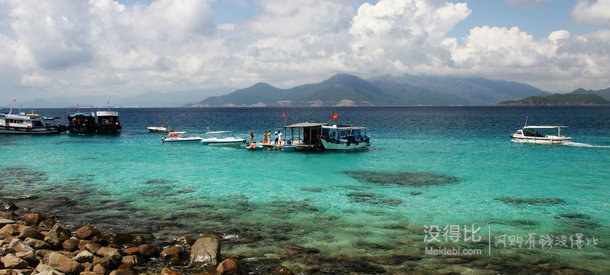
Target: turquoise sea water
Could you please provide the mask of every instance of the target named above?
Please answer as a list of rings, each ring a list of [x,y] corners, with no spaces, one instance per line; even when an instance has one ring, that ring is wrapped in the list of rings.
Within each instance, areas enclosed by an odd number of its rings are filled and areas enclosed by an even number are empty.
[[[97,136],[0,136],[2,180],[1,196],[34,195],[43,198],[67,196],[76,202],[78,211],[63,214],[69,220],[94,223],[103,228],[119,230],[145,230],[167,237],[216,231],[238,238],[248,232],[257,232],[263,239],[254,245],[229,243],[229,252],[272,257],[281,254],[281,245],[292,244],[320,249],[320,255],[391,255],[403,253],[424,254],[421,250],[425,245],[423,226],[468,225],[480,226],[483,245],[460,242],[463,247],[487,249],[488,240],[493,245],[491,258],[522,253],[520,249],[501,249],[494,243],[500,234],[527,236],[531,233],[569,236],[579,232],[598,241],[582,249],[571,248],[535,249],[535,257],[549,256],[571,268],[601,272],[609,269],[610,224],[610,108],[606,107],[382,107],[376,108],[318,108],[118,109],[124,131],[119,137]],[[330,114],[339,113],[339,122],[367,126],[373,143],[368,150],[348,153],[336,152],[312,153],[269,151],[251,152],[243,149],[210,147],[197,144],[162,144],[160,134],[148,133],[145,127],[160,121],[170,121],[175,128],[194,134],[204,133],[205,129],[233,131],[236,136],[246,137],[251,128],[259,140],[265,130],[281,130],[284,124],[282,113],[287,113],[287,122],[329,122]],[[561,124],[569,126],[563,134],[573,137],[575,144],[554,146],[519,144],[510,141],[509,134],[522,127],[527,115],[529,124]],[[445,184],[424,186],[408,186],[404,177],[392,182],[389,177],[403,171],[415,177],[432,174],[435,179],[456,179]],[[365,172],[382,172],[380,182],[372,183],[354,176]],[[67,109],[47,109],[38,112],[65,117]],[[286,264],[297,269],[305,264],[287,260]],[[549,200],[523,202],[528,198],[541,198]],[[574,219],[561,214],[582,214]]]

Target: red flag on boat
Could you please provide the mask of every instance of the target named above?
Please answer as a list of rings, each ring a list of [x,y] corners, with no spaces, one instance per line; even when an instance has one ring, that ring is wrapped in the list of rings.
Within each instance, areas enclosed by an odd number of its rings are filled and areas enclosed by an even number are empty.
[[[286,113],[283,113],[283,118],[286,118]]]
[[[331,119],[338,119],[338,114],[332,114],[331,117]]]
[[[76,104],[78,108],[79,104],[79,103],[77,102]]]
[[[16,101],[16,99],[13,99],[13,103],[17,102]]]
[[[109,106],[109,101],[107,103]]]

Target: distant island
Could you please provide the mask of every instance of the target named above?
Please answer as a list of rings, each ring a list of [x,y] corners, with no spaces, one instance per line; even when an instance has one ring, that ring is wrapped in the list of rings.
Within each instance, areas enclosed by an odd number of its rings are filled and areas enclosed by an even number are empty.
[[[582,106],[605,105],[610,105],[610,87],[602,90],[590,90],[578,89],[566,94],[555,94],[544,96],[532,96],[519,100],[505,101],[498,103],[498,105],[505,106]]]
[[[513,100],[525,97],[548,95],[549,93],[529,85],[515,82],[477,78],[465,78],[442,76],[415,76],[411,75],[397,76],[383,76],[372,78],[366,80],[352,74],[337,74],[322,82],[302,85],[286,89],[281,89],[265,83],[258,83],[248,88],[240,89],[226,95],[209,97],[199,102],[185,105],[191,107],[253,107],[276,106],[412,106],[420,105],[435,106],[472,106],[495,105],[498,101]]]

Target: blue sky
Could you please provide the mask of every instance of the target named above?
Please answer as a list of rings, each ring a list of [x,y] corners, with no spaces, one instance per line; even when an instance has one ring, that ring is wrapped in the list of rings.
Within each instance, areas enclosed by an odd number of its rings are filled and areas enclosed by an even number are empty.
[[[7,92],[0,93],[0,101],[18,97],[27,99],[84,94],[135,95],[150,91],[174,92],[200,90],[210,95],[263,82],[282,87],[321,81],[337,73],[351,73],[364,78],[382,75],[430,75],[471,76],[522,82],[549,91],[567,92],[577,88],[600,89],[610,87],[610,0],[479,0],[465,1],[443,0],[307,0],[295,1],[273,0],[208,0],[89,0],[0,0],[0,88]]]

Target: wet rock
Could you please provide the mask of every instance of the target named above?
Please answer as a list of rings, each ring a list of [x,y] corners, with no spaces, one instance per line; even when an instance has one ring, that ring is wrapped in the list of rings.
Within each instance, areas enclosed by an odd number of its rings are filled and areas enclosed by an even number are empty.
[[[38,223],[38,229],[50,230],[55,224],[56,222],[54,218],[47,218],[42,221]]]
[[[110,271],[110,275],[133,275],[134,273],[132,271],[128,270],[115,270],[111,272]]]
[[[101,248],[97,250],[95,254],[101,256],[101,258],[98,258],[94,257],[93,265],[94,264],[101,264],[106,267],[110,269],[114,268],[115,267],[119,264],[121,263],[122,257],[118,250],[118,249],[113,248],[109,247],[101,247]]]
[[[89,262],[91,262],[94,258],[94,254],[86,250],[78,253],[73,259],[74,260],[80,263]]]
[[[559,214],[557,217],[572,219],[590,219],[590,216],[585,214],[577,213],[562,213],[564,214]]]
[[[163,268],[160,274],[161,275],[181,275],[181,273],[177,271],[172,270],[166,267],[164,268]]]
[[[220,254],[220,246],[219,241],[217,237],[204,237],[199,239],[195,242],[191,248],[190,261],[191,264],[198,263],[208,263],[215,266],[218,262],[218,258]]]
[[[58,246],[62,244],[63,242],[71,237],[71,231],[65,226],[61,224],[57,223],[56,223],[46,236],[45,235],[44,241],[48,243],[53,246]]]
[[[192,246],[196,241],[196,240],[189,236],[183,236],[176,239],[175,240],[175,241],[180,243],[184,245]]]
[[[14,220],[15,217],[14,212],[8,211],[0,211],[0,218],[11,220]]]
[[[496,200],[500,201],[504,203],[519,204],[540,205],[550,205],[565,204],[565,201],[559,198],[529,198],[507,197],[503,197],[501,198],[493,198]]]
[[[272,274],[281,275],[294,275],[294,273],[288,268],[282,265],[281,265],[277,267],[272,271]]]
[[[7,224],[0,229],[0,236],[17,236],[19,233],[19,225],[15,224]]]
[[[35,255],[34,252],[35,251],[29,251],[25,252],[18,252],[14,255],[26,261],[31,266],[35,266],[38,264],[38,260]]]
[[[87,250],[86,246],[87,244],[91,244],[92,242],[88,240],[80,240],[79,242],[78,249],[81,250]]]
[[[59,275],[64,274],[59,271],[48,265],[41,263],[37,265],[35,270],[34,271],[35,274],[56,275]]]
[[[181,246],[175,245],[177,246],[172,246],[165,249],[160,253],[159,258],[161,260],[167,262],[171,264],[176,264],[180,263],[183,257],[184,250],[185,249]]]
[[[9,244],[9,248],[16,252],[34,252],[34,249],[30,246],[25,243],[21,239],[15,238],[13,238]]]
[[[40,240],[44,239],[44,235],[43,235],[35,228],[31,226],[24,226],[21,230],[19,237],[20,239],[24,240],[27,238],[32,238]]]
[[[32,214],[27,214],[23,215],[22,220],[24,224],[29,226],[38,225],[38,223],[46,219],[46,216],[40,213],[30,213]]]
[[[101,265],[107,269],[107,270],[111,270],[115,267],[121,263],[119,262],[123,259],[120,257],[109,257],[111,256],[98,257],[94,256],[94,258],[92,262],[92,265]]]
[[[16,211],[20,208],[13,203],[11,202],[3,202],[1,203],[0,204],[0,209],[4,211]]]
[[[42,249],[50,249],[51,247],[49,244],[41,240],[28,237],[28,238],[25,239],[24,242],[25,243],[33,248],[37,250]]]
[[[14,224],[15,222],[14,220],[8,219],[0,218],[0,226],[3,226],[9,224]]]
[[[294,244],[288,244],[283,246],[283,254],[293,256],[293,255],[304,254],[317,254],[320,252],[319,249],[305,247]]]
[[[217,274],[239,274],[239,265],[237,259],[233,258],[228,258],[224,260],[216,267]]]
[[[423,186],[440,185],[455,184],[460,182],[459,178],[451,176],[437,174],[427,173],[394,172],[359,171],[344,171],[343,173],[348,175],[361,182],[366,183],[382,185],[392,185],[411,186],[418,187]]]
[[[141,256],[137,255],[130,255],[122,257],[121,263],[129,266],[138,265],[144,263],[144,259]]]
[[[78,229],[76,233],[77,238],[80,239],[88,240],[96,236],[101,235],[101,233],[96,227],[88,225],[89,226],[84,226]]]
[[[94,254],[102,247],[101,245],[94,243],[88,243],[90,244],[86,244],[85,247],[87,250]]]
[[[137,247],[131,247],[127,248],[122,251],[124,253],[122,254],[131,255],[138,254],[139,252],[139,248]]]
[[[74,239],[68,239],[63,242],[62,245],[63,250],[70,251],[74,251],[78,249],[79,241],[80,240]]]
[[[12,269],[20,269],[28,267],[28,262],[12,254],[8,254],[0,259],[5,268]]]
[[[154,257],[158,255],[159,254],[159,250],[157,247],[147,244],[143,244],[139,246],[138,247],[139,254],[145,257]]]
[[[84,267],[79,263],[71,259],[66,256],[56,252],[52,252],[44,258],[43,263],[61,272],[69,274],[77,274],[84,271]]]
[[[106,274],[106,267],[102,266],[104,265],[99,264],[95,264],[92,269],[92,271],[96,274]]]

